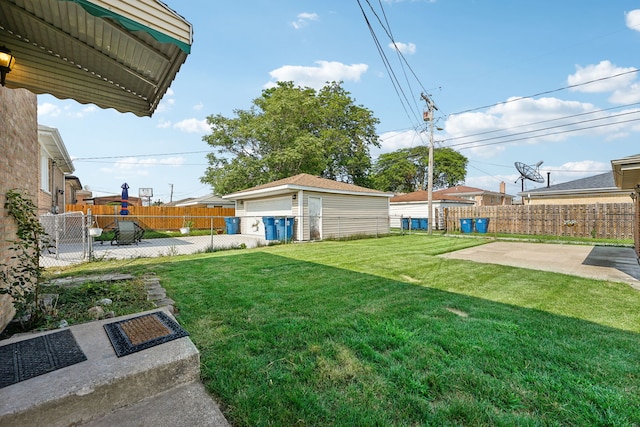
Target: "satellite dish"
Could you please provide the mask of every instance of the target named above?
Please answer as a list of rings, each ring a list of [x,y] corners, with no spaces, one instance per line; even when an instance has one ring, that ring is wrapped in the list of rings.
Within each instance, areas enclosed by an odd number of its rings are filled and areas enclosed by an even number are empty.
[[[524,192],[524,183],[525,179],[533,181],[539,183],[544,183],[545,180],[539,172],[539,168],[543,161],[539,161],[534,167],[520,162],[515,162],[515,166],[521,176],[515,181],[517,183],[518,180],[522,180],[522,192]]]

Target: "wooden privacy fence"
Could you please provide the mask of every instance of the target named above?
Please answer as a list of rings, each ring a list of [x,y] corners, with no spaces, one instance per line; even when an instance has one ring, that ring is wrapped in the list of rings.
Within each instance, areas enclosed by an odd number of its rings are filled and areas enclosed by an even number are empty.
[[[635,216],[634,203],[600,203],[596,204],[548,205],[525,205],[470,207],[452,207],[444,210],[446,230],[457,231],[461,230],[460,219],[489,218],[487,233],[498,234],[548,235],[557,236],[584,237],[617,240],[633,240],[633,235]]]
[[[121,205],[66,205],[66,212],[79,211],[87,214],[89,209],[98,226],[105,229],[117,219],[124,218],[135,218],[145,229],[164,230],[176,230],[187,225],[187,222],[191,222],[190,227],[194,229],[206,229],[213,228],[220,229],[225,227],[225,217],[235,217],[235,208],[175,207],[153,206],[128,206],[129,215],[125,217],[119,215]]]

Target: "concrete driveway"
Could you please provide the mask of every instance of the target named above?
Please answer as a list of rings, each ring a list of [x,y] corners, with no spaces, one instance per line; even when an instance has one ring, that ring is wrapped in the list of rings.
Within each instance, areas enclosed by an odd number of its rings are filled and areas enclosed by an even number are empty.
[[[477,262],[498,264],[561,273],[594,279],[628,283],[633,287],[640,290],[640,265],[633,249],[624,247],[594,246],[563,244],[552,244],[498,241],[441,255],[446,258],[468,260]]]

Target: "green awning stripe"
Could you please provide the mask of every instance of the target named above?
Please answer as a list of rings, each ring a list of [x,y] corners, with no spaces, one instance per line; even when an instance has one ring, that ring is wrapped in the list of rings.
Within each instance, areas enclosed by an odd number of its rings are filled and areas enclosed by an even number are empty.
[[[181,50],[187,54],[189,54],[191,50],[191,46],[187,43],[183,42],[142,24],[131,19],[122,16],[94,4],[86,0],[58,0],[61,1],[70,1],[75,3],[82,7],[86,11],[93,16],[103,18],[110,18],[116,21],[125,28],[131,31],[142,31],[146,32],[159,42],[164,43],[169,43],[177,45]]]

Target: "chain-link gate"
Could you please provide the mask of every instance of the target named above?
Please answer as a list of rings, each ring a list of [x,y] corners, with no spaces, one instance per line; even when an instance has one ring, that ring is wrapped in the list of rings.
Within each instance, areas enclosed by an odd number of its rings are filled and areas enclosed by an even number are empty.
[[[87,217],[81,212],[70,212],[61,214],[45,214],[40,217],[40,221],[44,229],[46,234],[41,240],[41,255],[40,262],[41,266],[46,267],[61,266],[78,263],[89,259],[90,247],[91,243],[87,234]]]

